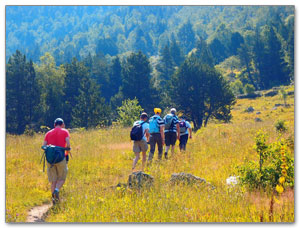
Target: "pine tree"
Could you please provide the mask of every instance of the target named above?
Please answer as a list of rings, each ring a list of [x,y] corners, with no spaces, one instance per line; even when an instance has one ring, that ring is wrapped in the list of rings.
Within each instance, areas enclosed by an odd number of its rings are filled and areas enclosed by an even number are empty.
[[[168,80],[170,79],[175,70],[175,63],[170,52],[170,49],[168,45],[165,45],[165,46],[162,51],[161,54],[159,61],[159,62],[156,67],[156,69],[159,73],[159,89],[162,91],[164,91]]]
[[[206,64],[212,67],[214,66],[214,60],[211,51],[206,42],[202,39],[200,39],[197,43],[195,56],[198,58],[201,63]]]
[[[180,48],[179,44],[175,39],[175,37],[172,37],[172,39],[169,50],[170,50],[170,54],[176,66],[180,66],[181,64],[184,60],[184,55],[181,48]]]
[[[35,66],[38,82],[39,87],[41,90],[41,97],[40,101],[39,108],[41,115],[41,125],[45,125],[51,127],[53,126],[53,121],[58,117],[63,117],[64,93],[65,70],[63,66],[57,67],[55,60],[50,53],[45,53],[45,55],[40,58],[40,64]]]
[[[110,111],[109,107],[105,103],[105,99],[100,96],[100,92],[99,87],[93,79],[87,74],[86,74],[81,77],[80,82],[80,86],[78,89],[79,94],[76,98],[76,105],[72,108],[71,113],[72,116],[71,125],[75,127],[81,127],[90,128],[95,127],[101,125],[108,125],[108,120],[110,116]]]
[[[156,93],[150,80],[150,72],[151,70],[148,58],[141,52],[136,53],[132,53],[126,60],[122,69],[122,83],[121,90],[125,99],[129,99],[133,100],[136,97],[143,108],[147,111],[152,110],[155,103]]]
[[[110,69],[109,85],[110,91],[110,97],[111,97],[118,93],[120,87],[122,83],[122,66],[120,60],[120,59],[117,55],[113,60]]]
[[[188,20],[187,22],[180,27],[178,32],[177,36],[180,42],[180,44],[183,48],[185,54],[186,54],[194,48],[195,42],[195,34],[193,30],[191,22]]]
[[[26,59],[25,55],[21,54],[21,52],[17,50],[15,54],[12,55],[9,59],[6,70],[6,131],[10,133],[22,134],[24,132],[26,124],[26,117],[24,114],[27,108],[25,105],[26,91],[24,90],[25,86],[25,78],[27,73],[26,66]]]

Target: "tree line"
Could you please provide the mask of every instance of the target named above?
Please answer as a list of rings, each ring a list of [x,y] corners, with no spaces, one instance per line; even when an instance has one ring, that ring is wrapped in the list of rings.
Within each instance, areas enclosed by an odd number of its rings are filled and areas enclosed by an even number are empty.
[[[151,74],[151,68],[149,60],[142,52],[132,53],[122,61],[117,55],[111,63],[106,63],[104,56],[92,56],[82,61],[73,58],[72,62],[56,66],[54,57],[47,53],[41,57],[40,64],[34,64],[31,60],[27,60],[24,54],[17,50],[9,59],[6,69],[6,129],[8,133],[21,134],[27,129],[40,130],[40,126],[52,126],[55,118],[59,116],[64,118],[66,125],[71,128],[79,127],[92,128],[99,126],[110,126],[118,117],[118,112],[124,100],[137,100],[139,105],[148,113],[152,113],[154,107],[158,106],[166,109],[172,106],[177,107],[189,117],[194,123],[196,128],[201,128],[203,121],[207,125],[207,120],[212,117],[228,121],[230,120],[230,109],[236,100],[227,81],[212,67],[203,63],[195,56],[187,57],[170,78],[164,79],[164,83],[159,82],[160,86],[155,85],[155,81]],[[216,94],[215,89],[222,95]]]

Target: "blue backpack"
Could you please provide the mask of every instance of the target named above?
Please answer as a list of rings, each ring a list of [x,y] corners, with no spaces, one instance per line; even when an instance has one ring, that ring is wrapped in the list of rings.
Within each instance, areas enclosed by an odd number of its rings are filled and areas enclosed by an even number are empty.
[[[145,122],[138,124],[134,126],[133,127],[131,130],[130,134],[131,140],[138,141],[142,140],[142,139],[144,135],[143,129],[142,126]]]
[[[159,133],[160,131],[157,120],[158,119],[157,115],[156,117],[151,117],[149,121],[149,132],[152,133]]]

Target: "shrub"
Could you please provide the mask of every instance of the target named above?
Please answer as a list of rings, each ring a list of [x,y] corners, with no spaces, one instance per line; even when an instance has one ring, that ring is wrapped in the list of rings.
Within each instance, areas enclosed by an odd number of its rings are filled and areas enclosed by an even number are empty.
[[[244,88],[244,92],[248,95],[250,95],[254,94],[255,90],[255,87],[254,86],[250,84],[246,84]]]
[[[270,193],[275,190],[280,194],[285,187],[294,187],[294,160],[292,156],[288,146],[288,142],[284,139],[279,140],[273,143],[268,144],[266,143],[267,135],[261,131],[259,131],[255,138],[256,143],[254,148],[259,156],[259,163],[252,161],[246,161],[244,165],[237,167],[240,174],[240,180],[242,185],[246,186],[252,190],[261,188],[265,190]]]
[[[281,120],[278,120],[275,124],[276,131],[281,133],[286,131],[287,129],[286,124],[285,126],[285,121]]]
[[[132,126],[132,123],[133,125],[134,121],[139,120],[140,113],[144,110],[142,108],[138,103],[138,102],[137,98],[136,98],[132,100],[128,99],[124,101],[122,101],[122,106],[117,108],[118,116],[119,116],[117,120],[118,123],[125,127]]]

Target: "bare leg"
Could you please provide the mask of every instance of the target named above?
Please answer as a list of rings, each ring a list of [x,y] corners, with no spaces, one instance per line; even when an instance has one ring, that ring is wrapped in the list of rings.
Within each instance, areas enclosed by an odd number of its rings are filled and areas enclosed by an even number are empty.
[[[51,193],[53,193],[56,187],[57,182],[55,181],[56,182],[51,182]]]
[[[146,151],[144,152],[142,152],[142,170],[143,172],[145,167],[146,161]]]
[[[56,183],[56,188],[60,189],[63,185],[65,182],[65,180],[58,180]]]
[[[172,157],[174,155],[175,145],[172,145],[171,152]]]
[[[134,170],[137,163],[140,158],[140,156],[139,152],[136,152],[135,154],[136,156],[134,160],[133,161],[133,165],[132,170]]]

